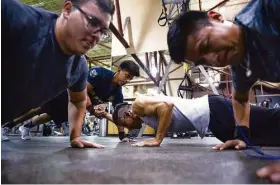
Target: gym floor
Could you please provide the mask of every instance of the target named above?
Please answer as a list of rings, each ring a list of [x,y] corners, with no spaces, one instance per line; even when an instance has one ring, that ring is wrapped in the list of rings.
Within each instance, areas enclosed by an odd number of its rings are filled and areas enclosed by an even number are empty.
[[[257,169],[273,162],[271,161],[248,158],[242,151],[228,151],[218,152],[211,149],[213,145],[220,143],[216,138],[209,138],[173,139],[165,138],[161,146],[157,148],[143,148],[133,147],[128,143],[119,143],[118,137],[103,137],[91,136],[85,138],[106,146],[106,149],[74,149],[69,147],[68,137],[34,137],[29,141],[24,141],[17,137],[10,137],[11,141],[2,142],[2,183],[15,183],[26,184],[30,183],[34,184],[39,183],[77,183],[81,184],[86,183],[148,183],[210,183],[267,183],[267,181],[256,178],[255,173]],[[280,155],[280,148],[267,148],[262,149],[267,153],[275,155]]]

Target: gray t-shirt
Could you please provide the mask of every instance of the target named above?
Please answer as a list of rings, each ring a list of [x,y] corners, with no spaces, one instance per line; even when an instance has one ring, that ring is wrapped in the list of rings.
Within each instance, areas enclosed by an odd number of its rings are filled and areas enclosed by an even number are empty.
[[[169,131],[172,132],[184,132],[196,130],[198,132],[199,136],[203,138],[208,129],[209,124],[210,120],[210,111],[209,107],[208,96],[207,95],[202,97],[194,99],[184,99],[176,97],[161,96],[157,97],[144,97],[146,98],[150,98],[165,101],[173,102],[174,104],[172,120],[171,121]],[[148,116],[144,117],[142,117],[143,122],[155,129],[157,129],[158,125],[158,118],[155,116]]]

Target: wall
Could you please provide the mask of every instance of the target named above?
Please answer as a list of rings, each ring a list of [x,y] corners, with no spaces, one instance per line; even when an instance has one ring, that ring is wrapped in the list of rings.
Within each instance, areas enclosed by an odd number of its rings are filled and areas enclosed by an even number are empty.
[[[122,23],[124,26],[126,17],[130,17],[131,25],[132,39],[128,39],[128,29],[125,29],[124,34],[125,39],[130,43],[132,53],[139,53],[156,51],[161,50],[167,50],[167,43],[166,39],[167,31],[167,27],[162,27],[158,25],[157,20],[161,12],[162,6],[160,0],[119,0]],[[112,45],[111,56],[118,56],[122,55],[129,54],[118,40],[113,35],[112,40]],[[117,18],[115,13],[113,20],[114,25],[117,27]]]

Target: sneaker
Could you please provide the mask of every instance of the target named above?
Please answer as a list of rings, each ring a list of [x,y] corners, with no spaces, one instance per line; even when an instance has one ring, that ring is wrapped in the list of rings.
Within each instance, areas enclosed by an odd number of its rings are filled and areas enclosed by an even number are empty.
[[[5,128],[1,128],[1,141],[9,141],[10,140],[7,135],[8,135],[8,133],[9,129],[4,127]]]
[[[25,128],[23,124],[22,126],[19,127],[19,131],[21,132],[21,139],[26,140],[31,140],[30,129],[26,127]]]
[[[59,136],[63,136],[63,134],[62,133],[57,131],[53,131],[54,133],[54,135]]]

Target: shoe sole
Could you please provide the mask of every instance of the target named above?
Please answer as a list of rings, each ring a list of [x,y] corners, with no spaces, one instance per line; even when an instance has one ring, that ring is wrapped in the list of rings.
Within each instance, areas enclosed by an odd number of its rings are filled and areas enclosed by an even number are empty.
[[[21,139],[24,140],[31,140],[31,138],[23,138],[21,135]],[[23,133],[22,128],[23,127],[19,127],[19,132],[20,130],[21,134]]]

